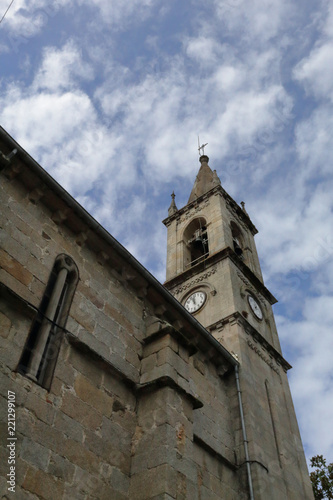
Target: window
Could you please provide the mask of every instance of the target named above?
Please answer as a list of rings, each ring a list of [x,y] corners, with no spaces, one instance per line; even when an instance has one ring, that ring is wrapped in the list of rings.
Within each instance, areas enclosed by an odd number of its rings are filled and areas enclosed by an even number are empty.
[[[63,334],[63,329],[65,326],[79,276],[77,267],[72,258],[64,254],[57,256],[43,297],[36,317],[34,321],[18,366],[18,371],[47,389],[51,388],[50,387],[56,363]]]
[[[184,258],[185,267],[192,266],[196,265],[207,257],[209,253],[208,238],[207,232],[206,223],[205,219],[201,217],[192,221],[187,227],[184,232],[184,240],[186,248],[185,253],[185,260]]]

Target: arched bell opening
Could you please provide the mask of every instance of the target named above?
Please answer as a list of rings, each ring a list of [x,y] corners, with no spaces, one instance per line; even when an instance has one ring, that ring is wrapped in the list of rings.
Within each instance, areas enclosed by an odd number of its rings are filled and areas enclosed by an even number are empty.
[[[244,245],[243,236],[241,231],[235,222],[231,221],[230,225],[231,229],[232,236],[233,242],[233,248],[237,256],[241,258],[242,260],[244,257]]]
[[[185,244],[184,263],[185,268],[196,265],[203,260],[209,255],[209,248],[207,232],[206,221],[202,216],[193,220],[187,227],[184,232],[183,239]]]

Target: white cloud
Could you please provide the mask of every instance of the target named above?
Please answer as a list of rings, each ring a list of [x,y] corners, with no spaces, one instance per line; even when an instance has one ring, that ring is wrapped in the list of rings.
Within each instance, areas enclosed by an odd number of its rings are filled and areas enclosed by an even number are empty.
[[[53,47],[48,47],[43,50],[43,59],[42,64],[34,79],[33,87],[35,91],[46,89],[53,91],[70,88],[78,85],[77,79],[90,80],[94,77],[94,72],[92,66],[83,60],[81,52],[73,41],[69,41],[60,49]]]
[[[151,15],[151,10],[154,5],[158,3],[157,0],[132,0],[129,2],[125,2],[121,0],[77,0],[78,5],[87,5],[93,8],[99,9],[100,17],[102,19],[103,23],[112,24],[113,29],[124,29],[125,26],[132,22],[141,22],[147,17]]]
[[[2,28],[8,32],[8,45],[14,52],[18,52],[20,46],[26,42],[29,38],[37,35],[50,21],[53,17],[60,9],[70,5],[74,0],[55,0],[51,3],[47,0],[16,0],[10,7],[2,24]],[[10,3],[5,0],[1,0],[0,5],[1,10],[4,14]]]
[[[310,298],[305,301],[303,309],[303,319],[299,321],[284,320],[280,326],[279,331],[284,343],[294,353],[292,361],[293,369],[290,374],[291,387],[296,407],[299,408],[298,419],[301,427],[304,443],[307,448],[309,457],[320,453],[329,458],[333,453],[333,435],[326,430],[325,423],[333,421],[333,388],[331,383],[333,376],[333,367],[331,358],[333,350],[333,338],[331,332],[331,326],[333,318],[333,295],[326,295],[321,297]]]
[[[307,58],[303,59],[296,67],[294,71],[294,76],[299,82],[304,84],[306,90],[317,98],[330,99],[333,103],[333,66],[332,62],[333,58],[333,38],[326,43],[314,49]]]
[[[257,42],[266,43],[271,40],[292,21],[295,7],[289,0],[282,0],[278,2],[274,0],[252,0],[248,1],[242,0],[215,0],[216,11],[220,21],[223,23],[220,29],[227,29],[235,33],[242,33],[240,38],[243,42]]]

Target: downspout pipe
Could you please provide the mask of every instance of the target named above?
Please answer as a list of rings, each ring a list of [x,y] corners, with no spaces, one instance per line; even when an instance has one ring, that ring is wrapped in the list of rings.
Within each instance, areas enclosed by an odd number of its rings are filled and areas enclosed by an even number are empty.
[[[248,448],[248,443],[245,425],[244,414],[243,410],[242,397],[240,388],[239,375],[239,367],[237,364],[235,367],[235,374],[237,391],[239,406],[241,421],[243,441],[244,447],[245,457],[245,461],[247,470],[248,482],[250,496],[250,500],[254,500],[254,496],[252,479],[250,463]]]

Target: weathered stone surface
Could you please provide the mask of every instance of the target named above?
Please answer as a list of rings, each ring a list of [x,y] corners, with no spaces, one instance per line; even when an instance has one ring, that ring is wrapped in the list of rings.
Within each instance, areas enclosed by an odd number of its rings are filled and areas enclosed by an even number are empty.
[[[7,338],[8,337],[11,325],[11,321],[10,320],[6,315],[1,312],[0,313],[0,334],[3,338]]]
[[[0,257],[1,267],[24,285],[28,286],[31,282],[33,277],[31,273],[27,270],[16,260],[10,257],[5,251],[0,249]]]
[[[75,466],[73,465],[66,459],[61,456],[51,452],[50,458],[47,470],[48,473],[53,476],[62,480],[66,483],[71,483],[74,476],[75,470]]]
[[[138,474],[136,474],[132,477],[129,492],[129,497],[133,500],[147,500],[147,485],[149,485],[149,491],[150,499],[158,495],[169,494],[172,498],[176,498],[177,486],[177,473],[173,468],[166,464],[162,465]]]
[[[68,365],[78,371],[89,379],[98,387],[99,387],[102,381],[103,373],[97,365],[88,361],[83,353],[79,351],[72,347],[70,347],[68,358],[66,360]],[[69,380],[69,385],[73,385],[74,379],[71,383]]]
[[[42,469],[40,470],[46,471],[48,467],[50,454],[50,450],[28,438],[24,438],[21,446],[20,457],[31,465],[37,469]]]
[[[92,429],[97,429],[101,425],[102,421],[102,415],[96,411],[93,407],[82,401],[78,398],[69,392],[65,392],[62,402],[61,408],[64,413],[70,417],[78,421],[85,427]]]
[[[69,461],[85,470],[96,474],[99,469],[99,461],[98,457],[94,454],[87,450],[84,444],[79,443],[70,439],[65,441],[63,452],[64,455]]]
[[[54,423],[54,427],[63,433],[68,437],[79,442],[83,442],[84,436],[84,429],[82,425],[75,419],[70,417],[64,413],[59,410],[56,415]]]
[[[108,394],[101,390],[96,388],[87,378],[80,374],[79,373],[75,380],[74,387],[77,397],[88,404],[93,407],[99,412],[107,417],[111,415],[112,412],[113,400]]]
[[[37,495],[41,498],[48,500],[53,500],[56,498],[62,498],[64,490],[64,483],[50,475],[40,470],[36,470],[32,468],[29,468],[25,477],[23,484],[23,488],[28,491]]]
[[[43,399],[37,395],[33,393],[28,393],[25,403],[26,408],[30,410],[38,419],[50,425],[52,425],[55,413],[55,409],[52,404],[47,399]]]

